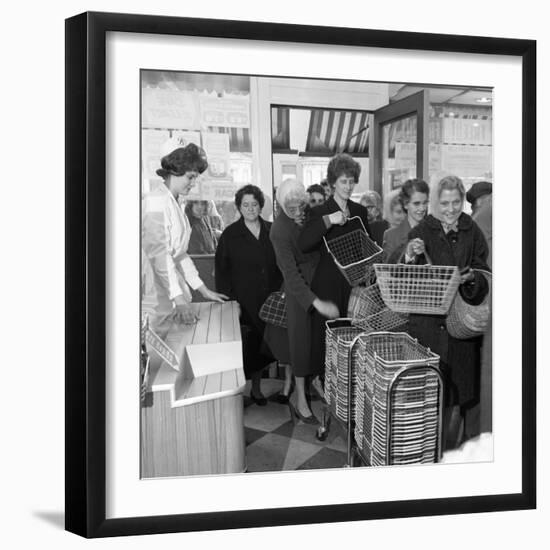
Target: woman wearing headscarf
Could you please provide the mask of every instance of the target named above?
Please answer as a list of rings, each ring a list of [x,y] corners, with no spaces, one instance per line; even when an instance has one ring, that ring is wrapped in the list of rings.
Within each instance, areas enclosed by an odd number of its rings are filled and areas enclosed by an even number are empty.
[[[320,256],[319,264],[311,283],[311,289],[319,298],[336,304],[339,317],[346,317],[351,287],[336,265],[323,242],[323,236],[328,240],[342,236],[361,227],[357,219],[348,222],[348,218],[359,217],[368,233],[369,229],[368,214],[366,208],[350,200],[352,194],[360,174],[360,165],[349,154],[339,154],[331,159],[327,171],[327,180],[333,190],[333,195],[321,206],[311,209],[309,218],[300,234],[298,242],[301,249],[304,253],[318,252]],[[315,372],[321,373],[324,365],[325,343],[325,318],[314,311],[312,323],[312,361]]]
[[[472,270],[477,269],[488,270],[487,260],[488,248],[483,234],[471,217],[462,211],[465,197],[465,189],[460,178],[450,175],[439,180],[432,192],[432,213],[410,231],[405,257],[407,261],[421,264],[430,262],[436,265],[458,266],[461,274],[460,295],[468,304],[479,305],[488,293],[488,284],[483,274]],[[460,340],[448,335],[444,315],[416,315],[410,314],[409,319],[409,334],[440,356],[440,367],[446,383],[444,433],[445,449],[458,447],[462,440],[477,435],[464,419],[468,412],[479,400],[480,355],[481,337]]]
[[[311,327],[313,311],[321,318],[336,318],[339,313],[334,303],[320,298],[310,287],[319,257],[318,251],[303,253],[298,246],[298,239],[301,229],[300,225],[307,205],[308,197],[303,185],[292,178],[285,181],[278,187],[276,196],[280,211],[272,226],[270,234],[279,267],[283,275],[287,314],[287,325],[291,368],[296,380],[295,405],[289,401],[292,412],[305,423],[314,424],[319,422],[312,413],[306,398],[305,387],[305,377],[320,374],[322,365],[311,359]],[[343,221],[343,216],[338,217]]]
[[[360,199],[359,203],[367,209],[367,213],[369,226],[369,233],[371,238],[380,246],[382,246],[384,233],[390,226],[390,222],[382,218],[382,200],[380,194],[374,190],[370,190],[365,192]]]
[[[406,212],[403,208],[399,197],[401,189],[401,186],[387,193],[384,199],[384,218],[389,222],[389,229],[399,226],[406,217]]]
[[[188,250],[188,254],[214,254],[217,246],[218,236],[211,223],[208,213],[208,201],[204,200],[190,200],[185,203],[184,211],[189,221],[191,228],[191,236],[189,241]]]
[[[281,288],[282,276],[277,266],[275,255],[269,236],[271,225],[260,215],[265,203],[263,192],[256,185],[246,185],[238,190],[235,196],[235,204],[241,215],[239,219],[227,227],[222,234],[216,251],[215,264],[216,289],[238,302],[241,309],[240,321],[243,340],[244,369],[246,377],[251,379],[251,400],[262,407],[268,403],[260,388],[262,370],[274,360],[263,340],[265,324],[259,317],[259,311],[269,294]]]
[[[389,263],[397,263],[402,260],[404,249],[408,241],[409,232],[423,220],[428,210],[429,194],[429,185],[424,181],[416,178],[407,180],[400,189],[398,199],[402,207],[406,214],[401,223],[396,227],[389,229],[384,233],[383,246],[385,261]]]
[[[188,194],[208,165],[207,159],[203,150],[195,144],[191,143],[184,147],[177,145],[161,158],[161,167],[156,173],[163,178],[163,183],[144,197],[142,212],[142,243],[143,251],[150,263],[153,280],[152,285],[155,291],[155,314],[151,320],[153,325],[169,317],[184,323],[193,323],[197,320],[190,304],[192,299],[190,288],[196,290],[207,300],[220,302],[228,297],[211,290],[204,285],[192,260],[187,253],[191,230],[189,222],[177,199]]]

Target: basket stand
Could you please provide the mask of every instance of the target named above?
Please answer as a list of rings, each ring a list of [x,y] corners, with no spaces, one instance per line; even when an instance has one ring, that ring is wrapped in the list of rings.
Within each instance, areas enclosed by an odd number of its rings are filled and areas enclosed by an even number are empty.
[[[438,399],[438,407],[439,411],[438,418],[438,427],[436,449],[436,462],[440,462],[442,455],[442,436],[444,385],[443,378],[438,368],[428,364],[407,365],[397,372],[392,379],[387,390],[387,397],[388,409],[386,421],[386,432],[387,436],[386,445],[386,465],[391,465],[392,418],[392,405],[395,391],[399,382],[405,375],[418,370],[429,370],[437,376],[439,384]]]

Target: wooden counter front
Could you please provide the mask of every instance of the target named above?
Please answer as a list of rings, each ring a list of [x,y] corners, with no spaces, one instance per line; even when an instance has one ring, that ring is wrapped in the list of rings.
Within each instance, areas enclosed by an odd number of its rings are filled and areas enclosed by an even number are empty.
[[[148,478],[241,472],[245,470],[245,450],[242,394],[245,384],[242,360],[242,348],[237,304],[233,302],[220,303],[193,303],[199,318],[196,325],[171,324],[164,332],[164,339],[179,359],[179,372],[168,365],[155,353],[151,351],[150,392],[141,411],[141,476]]]

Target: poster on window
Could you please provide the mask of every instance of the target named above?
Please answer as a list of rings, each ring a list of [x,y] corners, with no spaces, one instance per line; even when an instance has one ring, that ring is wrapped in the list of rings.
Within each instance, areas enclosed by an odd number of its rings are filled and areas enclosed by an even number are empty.
[[[206,175],[211,179],[227,179],[231,178],[230,167],[230,139],[229,134],[209,132],[202,132],[202,142],[208,158],[208,169]]]
[[[200,109],[201,123],[203,127],[213,126],[218,127],[250,128],[249,103],[249,96],[224,98],[205,96],[200,96]]]
[[[171,129],[200,130],[200,120],[198,116],[197,97],[195,93],[178,90],[168,89],[144,88],[142,91],[142,128]]]
[[[169,139],[169,132],[165,130],[155,130],[147,129],[142,131],[142,192],[147,193],[154,187],[155,182],[160,182],[161,178],[156,174],[156,170],[160,167],[160,149],[163,143]]]

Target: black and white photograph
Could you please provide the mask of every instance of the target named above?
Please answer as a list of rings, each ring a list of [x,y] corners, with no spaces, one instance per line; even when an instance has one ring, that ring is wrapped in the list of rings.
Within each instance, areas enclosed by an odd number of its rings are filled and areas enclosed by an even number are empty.
[[[141,69],[140,73],[141,258],[140,471],[141,479],[313,470],[486,462],[493,461],[492,388],[492,210],[494,178],[493,173],[493,88],[457,80],[456,84],[327,79],[183,71]]]
[[[347,523],[357,521],[532,509],[536,506],[535,367],[535,111],[535,41],[478,36],[431,34],[356,28],[88,12],[67,20],[66,195],[67,328],[66,369],[66,530],[88,537],[206,531]]]

